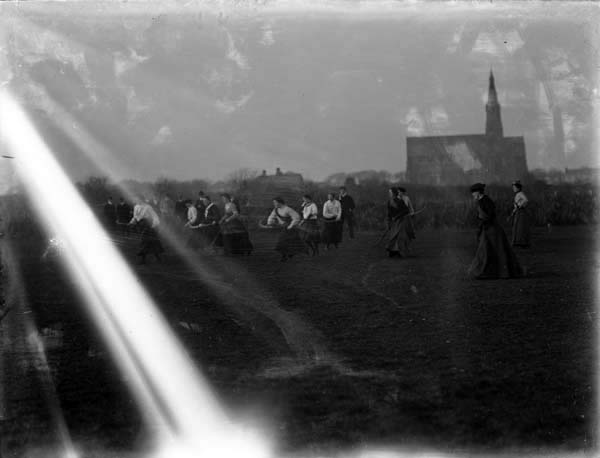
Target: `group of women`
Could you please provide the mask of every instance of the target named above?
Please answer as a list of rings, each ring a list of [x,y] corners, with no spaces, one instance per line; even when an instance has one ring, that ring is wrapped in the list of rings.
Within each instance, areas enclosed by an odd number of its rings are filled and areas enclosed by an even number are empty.
[[[515,193],[512,213],[509,218],[512,222],[512,239],[510,243],[497,218],[495,204],[485,193],[485,184],[477,183],[469,187],[476,204],[479,225],[477,250],[469,271],[472,277],[480,279],[489,278],[512,278],[521,276],[523,272],[512,247],[530,247],[530,224],[527,210],[528,200],[523,192],[521,183],[513,182],[513,189]],[[281,255],[281,260],[286,261],[300,253],[316,256],[319,252],[319,245],[324,244],[326,248],[337,247],[341,241],[343,215],[341,203],[331,192],[322,207],[321,220],[317,205],[309,195],[304,195],[301,213],[289,207],[280,196],[273,199],[273,208],[265,224],[259,224],[264,228],[279,231],[275,248]],[[194,213],[198,211],[189,204],[189,220],[186,226],[198,230],[206,244],[223,247],[225,254],[237,255],[241,254],[248,255],[253,251],[253,246],[238,207],[229,194],[221,194],[224,210],[222,217],[217,207],[206,194],[200,197],[203,204],[202,216]],[[389,190],[389,199],[387,205],[387,251],[390,258],[401,258],[409,256],[411,241],[416,238],[412,218],[416,213],[405,188],[392,186]],[[159,224],[158,217],[146,203],[138,202],[131,223],[146,223],[140,254],[144,260],[147,253],[159,254],[163,251],[156,233]]]
[[[304,253],[314,256],[319,253],[319,244],[324,244],[326,249],[333,247],[337,248],[341,242],[343,229],[342,216],[342,208],[339,200],[335,199],[334,193],[330,193],[323,206],[322,217],[322,228],[319,223],[319,213],[317,205],[309,194],[302,197],[302,215],[285,203],[283,199],[279,197],[273,199],[273,209],[268,218],[266,224],[260,226],[267,229],[276,229],[280,231],[275,249],[282,255],[281,260],[286,261],[297,254]]]
[[[243,221],[238,207],[230,194],[224,193],[220,195],[223,205],[223,215],[217,205],[212,202],[211,197],[201,192],[199,199],[199,205],[195,206],[188,200],[188,222],[184,225],[193,231],[187,242],[192,246],[198,243],[205,248],[213,246],[222,248],[226,255],[250,255],[254,248],[245,225]]]
[[[506,235],[497,218],[494,202],[485,193],[485,185],[481,183],[476,183],[469,188],[477,204],[477,216],[479,223],[477,252],[469,270],[471,276],[478,279],[505,278],[517,278],[523,276],[524,272],[510,244]],[[521,183],[513,182],[513,189],[515,193],[513,205],[513,211],[508,219],[512,221],[512,246],[526,248],[530,246],[530,224],[527,209],[528,200],[523,192]]]
[[[530,246],[530,224],[527,208],[528,200],[523,191],[521,183],[517,181],[512,184],[514,193],[513,210],[509,218],[512,223],[512,239],[510,244],[503,229],[497,220],[495,204],[485,193],[485,183],[476,183],[470,187],[470,191],[477,205],[477,217],[479,222],[478,235],[478,244],[475,257],[469,269],[469,275],[477,279],[498,278],[515,278],[523,275],[523,270],[517,259],[512,247],[519,247],[526,248]],[[415,212],[404,188],[394,188],[389,189],[389,198],[387,207],[388,223],[388,234],[387,250],[390,257],[406,257],[409,253],[409,242],[416,237],[411,219]]]

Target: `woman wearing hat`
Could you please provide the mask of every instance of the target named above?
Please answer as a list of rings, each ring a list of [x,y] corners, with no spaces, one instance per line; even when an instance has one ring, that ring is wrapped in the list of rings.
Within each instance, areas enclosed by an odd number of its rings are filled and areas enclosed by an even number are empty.
[[[477,279],[498,278],[516,278],[522,276],[522,270],[516,257],[508,242],[505,232],[497,221],[494,202],[484,193],[485,185],[481,183],[476,183],[469,188],[477,204],[477,217],[479,221],[478,245],[475,257],[469,269],[469,275]]]
[[[518,181],[512,182],[512,189],[515,194],[513,211],[510,217],[512,220],[512,246],[519,247],[527,248],[530,244],[530,226],[529,215],[527,210],[528,200],[522,190],[522,184]]]
[[[412,203],[407,193],[407,190],[403,187],[398,187],[398,197],[403,200],[410,212],[407,218],[407,232],[410,239],[416,239],[414,226],[412,218],[415,213]]]
[[[410,213],[410,209],[399,195],[399,191],[397,187],[393,187],[389,189],[389,199],[387,205],[388,237],[388,242],[386,248],[390,258],[399,257],[397,258],[407,257],[409,253],[408,246],[410,237],[407,228]]]

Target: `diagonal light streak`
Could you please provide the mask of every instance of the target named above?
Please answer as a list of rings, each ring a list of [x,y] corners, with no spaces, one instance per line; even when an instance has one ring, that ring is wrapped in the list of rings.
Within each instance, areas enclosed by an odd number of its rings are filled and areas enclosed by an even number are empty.
[[[19,264],[11,247],[8,243],[3,246],[2,252],[5,263],[9,266],[8,273],[8,293],[7,302],[11,304],[22,317],[22,325],[29,349],[36,361],[37,372],[41,382],[42,388],[50,414],[58,435],[63,453],[63,458],[78,458],[78,454],[74,446],[63,415],[61,409],[50,367],[45,346],[30,316],[23,313],[26,306],[26,294]]]
[[[87,307],[101,331],[121,369],[128,376],[131,389],[145,408],[153,414],[164,424],[164,434],[196,452],[210,456],[231,456],[234,450],[247,456],[267,456],[267,447],[259,439],[234,426],[227,417],[181,345],[164,323],[164,319],[144,289],[116,250],[106,239],[104,232],[92,212],[79,195],[51,152],[46,146],[21,108],[7,92],[0,93],[0,117],[3,121],[3,139],[9,150],[16,157],[15,165],[32,203],[45,224],[65,242],[65,264],[72,275],[76,278]]]

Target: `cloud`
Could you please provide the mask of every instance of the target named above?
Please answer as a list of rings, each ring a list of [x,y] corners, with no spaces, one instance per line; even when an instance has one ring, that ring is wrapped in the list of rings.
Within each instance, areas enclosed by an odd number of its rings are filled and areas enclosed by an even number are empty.
[[[330,74],[329,78],[333,80],[345,79],[366,77],[369,78],[376,76],[375,70],[353,69],[347,70],[337,70]]]
[[[221,113],[229,115],[243,107],[252,97],[254,94],[253,90],[251,92],[235,100],[232,100],[227,98],[218,100],[215,102],[215,106]]]
[[[460,24],[455,32],[454,31],[453,37],[449,44],[447,48],[447,51],[451,53],[455,53],[458,51],[462,38],[463,33],[465,29],[465,25],[461,23],[461,26]]]
[[[203,76],[203,78],[209,85],[212,89],[216,89],[223,86],[229,87],[233,82],[233,74],[230,69],[226,68],[221,71],[213,68],[208,76]]]
[[[406,131],[408,135],[417,136],[423,135],[425,131],[424,121],[418,111],[415,107],[411,107],[411,108],[405,117],[404,122],[406,125]]]
[[[519,33],[514,30],[512,30],[503,37],[505,46],[510,53],[513,54],[518,50],[523,47],[524,43]]]
[[[448,118],[448,114],[443,106],[437,106],[433,108],[432,107],[430,120],[433,127],[437,130],[444,130],[449,126]]]
[[[485,33],[480,33],[473,47],[472,52],[477,52],[489,54],[497,56],[501,54],[503,50],[498,47],[497,43],[497,39],[492,33],[484,32]]]
[[[132,123],[142,114],[149,111],[152,106],[151,102],[147,100],[142,100],[137,94],[134,87],[129,87],[125,89],[126,95],[127,107],[128,119],[128,123]]]
[[[152,145],[157,146],[162,145],[168,142],[172,139],[172,132],[170,127],[166,125],[161,127],[151,142]]]
[[[150,58],[149,56],[142,56],[137,53],[134,49],[128,47],[128,56],[121,52],[114,52],[114,72],[116,77],[119,78],[123,73],[127,72],[136,67]]]
[[[242,70],[249,70],[250,67],[248,63],[248,59],[236,48],[235,42],[230,32],[224,27],[223,28],[227,37],[228,43],[228,47],[226,57],[230,60],[234,62]]]
[[[269,47],[267,46],[272,46],[275,42],[273,30],[270,24],[265,24],[262,28],[262,35],[260,40],[259,43],[264,46]]]

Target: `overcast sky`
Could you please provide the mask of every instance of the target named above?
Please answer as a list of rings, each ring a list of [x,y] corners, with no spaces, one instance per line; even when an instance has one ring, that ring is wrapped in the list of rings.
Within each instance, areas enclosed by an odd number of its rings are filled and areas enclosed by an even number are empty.
[[[319,179],[336,172],[381,169],[397,172],[406,169],[406,136],[483,133],[489,69],[493,67],[502,110],[505,135],[524,135],[530,168],[553,166],[554,159],[549,152],[555,133],[551,106],[561,107],[566,164],[570,167],[597,165],[595,134],[598,104],[598,6],[590,3],[414,3],[325,3],[263,2],[268,6],[217,7],[192,1],[175,3],[38,3],[0,4],[0,84],[19,96],[51,147],[76,180],[96,172],[90,156],[118,178],[153,179],[157,177],[220,179],[239,167],[273,170],[277,166]]]

